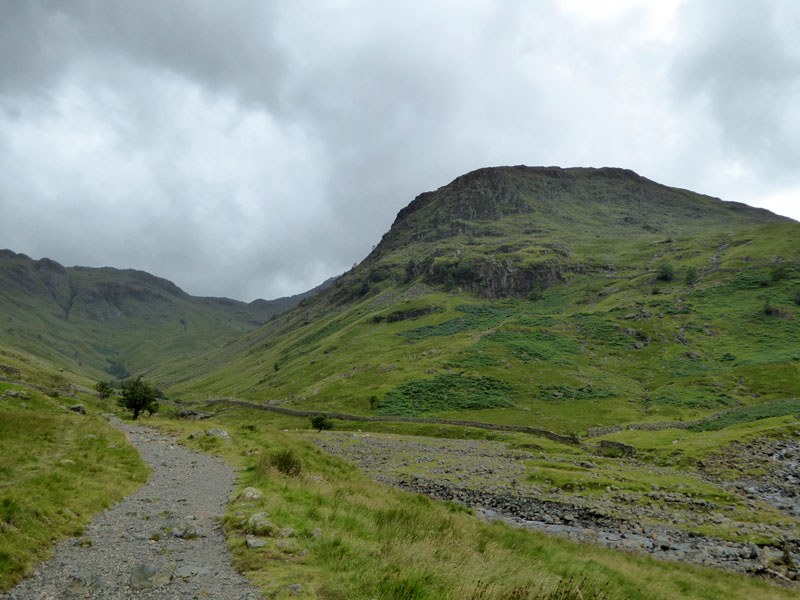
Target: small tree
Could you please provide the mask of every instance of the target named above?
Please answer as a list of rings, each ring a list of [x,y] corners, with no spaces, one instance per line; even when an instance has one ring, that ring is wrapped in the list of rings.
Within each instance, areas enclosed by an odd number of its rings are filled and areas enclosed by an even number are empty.
[[[687,268],[685,279],[685,283],[688,285],[694,284],[697,280],[698,276],[698,272],[697,267],[691,266]]]
[[[332,421],[323,415],[316,415],[310,418],[311,424],[319,433],[323,430],[329,430],[333,429],[333,425]]]
[[[100,381],[94,386],[99,395],[101,399],[106,399],[113,395],[115,389],[106,381]]]
[[[672,264],[668,263],[662,263],[659,267],[657,273],[657,279],[664,281],[673,281],[675,274],[675,270]]]
[[[137,419],[140,413],[145,411],[151,414],[157,412],[159,406],[157,400],[157,395],[156,391],[139,377],[133,379],[129,379],[122,383],[121,396],[118,402],[120,406],[133,412],[133,420]]]

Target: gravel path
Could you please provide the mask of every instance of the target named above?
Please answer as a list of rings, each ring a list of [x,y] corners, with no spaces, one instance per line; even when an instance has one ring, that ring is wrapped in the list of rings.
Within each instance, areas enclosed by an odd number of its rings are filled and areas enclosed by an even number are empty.
[[[77,598],[186,600],[200,598],[215,598],[235,600],[254,600],[261,597],[243,576],[234,571],[218,520],[233,489],[235,473],[223,460],[198,453],[175,444],[173,439],[149,428],[124,424],[112,418],[112,423],[125,432],[152,469],[152,475],[148,483],[116,505],[98,515],[86,529],[83,537],[65,541],[56,547],[53,559],[40,565],[29,578],[0,598],[7,600],[63,600]]]

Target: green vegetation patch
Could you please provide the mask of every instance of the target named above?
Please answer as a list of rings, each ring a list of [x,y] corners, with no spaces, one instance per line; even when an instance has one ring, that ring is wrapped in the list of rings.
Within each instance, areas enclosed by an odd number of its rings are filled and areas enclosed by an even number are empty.
[[[502,345],[515,357],[526,362],[535,359],[547,361],[556,360],[563,360],[580,353],[580,348],[574,339],[555,333],[543,331],[534,331],[532,332],[497,332],[485,336],[482,341],[496,343]]]
[[[630,347],[632,343],[631,337],[623,332],[618,325],[604,320],[593,315],[577,315],[576,319],[580,325],[582,333],[586,335],[592,341],[601,343],[605,345],[622,348]]]
[[[668,385],[658,389],[653,395],[644,399],[645,404],[686,408],[716,408],[734,405],[736,401],[723,388],[703,382],[699,382],[695,384]]]
[[[776,402],[747,407],[726,413],[712,420],[688,428],[695,432],[720,430],[735,425],[776,417],[792,415],[800,419],[800,398],[786,401]]]
[[[471,410],[512,407],[514,403],[510,395],[512,389],[510,384],[496,378],[487,376],[473,377],[464,377],[454,374],[444,374],[431,379],[423,379],[406,382],[387,393],[378,409],[380,414],[390,416],[414,416],[431,412],[453,410]]]
[[[484,305],[461,305],[455,308],[465,316],[455,318],[436,325],[430,325],[405,331],[398,334],[410,341],[416,341],[431,337],[452,335],[466,331],[486,329],[496,326],[515,312],[513,308],[506,305],[488,304]]]
[[[500,361],[476,349],[470,348],[461,353],[453,360],[446,365],[454,368],[473,368],[491,366],[498,366],[502,364]]]

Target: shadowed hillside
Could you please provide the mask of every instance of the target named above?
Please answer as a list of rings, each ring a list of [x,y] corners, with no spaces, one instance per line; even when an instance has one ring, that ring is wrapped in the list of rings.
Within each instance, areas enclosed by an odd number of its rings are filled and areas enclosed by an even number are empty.
[[[257,300],[248,304],[230,299],[193,297],[169,281],[141,271],[109,268],[65,267],[50,259],[33,260],[22,254],[3,249],[0,253],[0,313],[2,317],[0,340],[9,345],[47,358],[73,371],[99,376],[108,375],[123,377],[130,373],[148,371],[178,357],[186,357],[218,347],[238,335],[262,324],[314,292],[271,301]]]

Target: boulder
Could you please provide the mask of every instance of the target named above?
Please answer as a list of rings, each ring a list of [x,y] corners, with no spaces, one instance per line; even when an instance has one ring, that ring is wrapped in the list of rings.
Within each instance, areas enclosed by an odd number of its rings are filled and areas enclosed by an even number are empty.
[[[285,590],[288,595],[294,596],[299,595],[303,593],[303,588],[302,584],[293,584],[286,587]]]
[[[70,406],[69,405],[68,410],[81,414],[85,415],[86,414],[86,410],[84,405],[79,404],[77,405]]]
[[[182,578],[188,578],[197,575],[203,575],[212,572],[208,569],[194,565],[184,565],[177,568],[174,574],[175,577]]]
[[[246,544],[248,548],[259,548],[265,546],[267,542],[264,540],[247,534],[246,539]]]
[[[229,439],[230,435],[224,430],[220,429],[211,429],[206,432],[206,436],[214,437],[218,437],[224,439]]]
[[[238,501],[257,501],[261,499],[262,495],[261,491],[256,488],[252,487],[247,487],[240,493],[238,497]]]
[[[139,564],[134,567],[131,574],[129,582],[130,587],[134,589],[147,589],[161,586],[169,583],[172,577],[172,572],[162,565]]]
[[[62,597],[66,600],[70,600],[89,597],[103,589],[103,585],[95,574],[88,572],[79,572],[73,576],[73,580],[69,586],[64,592]]]
[[[251,533],[257,535],[273,535],[278,531],[278,527],[268,519],[268,513],[264,512],[260,512],[252,515],[247,521],[246,526],[246,530]]]

